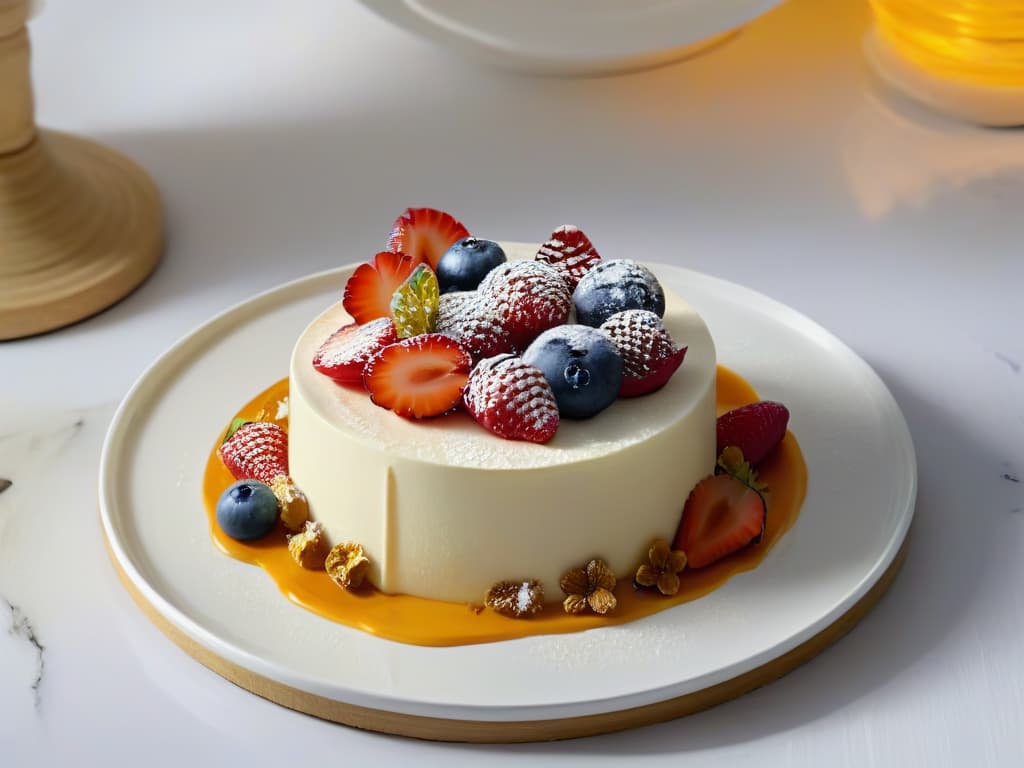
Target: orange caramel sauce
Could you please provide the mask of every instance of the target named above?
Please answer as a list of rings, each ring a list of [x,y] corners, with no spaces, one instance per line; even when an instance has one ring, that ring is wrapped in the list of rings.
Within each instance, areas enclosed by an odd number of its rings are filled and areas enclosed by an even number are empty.
[[[299,568],[288,552],[285,532],[281,526],[257,542],[239,542],[225,535],[216,522],[215,509],[220,493],[235,481],[218,456],[219,438],[210,453],[204,477],[203,493],[212,538],[219,549],[233,558],[263,567],[287,599],[325,618],[394,641],[426,646],[451,646],[507,640],[534,635],[564,633],[628,622],[706,595],[737,574],[756,568],[783,534],[795,523],[806,493],[807,468],[795,437],[788,432],[779,447],[759,466],[759,478],[769,486],[767,530],[762,541],[700,570],[685,569],[680,575],[680,591],[670,598],[649,590],[635,590],[631,574],[620,574],[615,593],[618,603],[614,612],[602,617],[594,614],[570,615],[562,611],[557,585],[547,585],[549,602],[543,611],[527,619],[513,619],[483,608],[482,604],[451,603],[406,595],[382,593],[370,587],[351,593],[336,586],[325,572]],[[739,375],[719,365],[716,390],[718,414],[759,399],[755,390]],[[250,401],[236,415],[241,418],[273,420],[277,402],[288,395],[288,379],[283,379]],[[277,421],[287,428],[287,418]]]

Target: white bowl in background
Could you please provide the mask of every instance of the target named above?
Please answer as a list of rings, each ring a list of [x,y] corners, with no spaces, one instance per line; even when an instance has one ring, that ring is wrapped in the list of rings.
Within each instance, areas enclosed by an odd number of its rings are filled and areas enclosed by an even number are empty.
[[[369,9],[410,32],[505,68],[542,74],[583,75],[611,74],[662,65],[695,54],[727,37],[743,25],[779,4],[781,0],[570,0],[399,0],[361,0]]]

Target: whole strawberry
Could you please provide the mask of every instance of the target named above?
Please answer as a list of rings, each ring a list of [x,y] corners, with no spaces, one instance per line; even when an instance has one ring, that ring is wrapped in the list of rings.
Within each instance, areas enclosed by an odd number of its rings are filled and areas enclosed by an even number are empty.
[[[471,372],[462,398],[467,409],[480,424],[502,438],[544,443],[552,439],[558,429],[559,413],[554,395],[542,372],[537,368],[512,355],[499,355],[481,361]]]
[[[733,446],[739,448],[750,464],[755,465],[761,462],[785,435],[790,414],[785,405],[772,401],[761,401],[737,408],[722,415],[717,419],[717,450],[720,455],[726,447]]]
[[[220,449],[220,455],[226,466],[236,479],[255,479],[270,485],[280,475],[288,476],[288,434],[276,423],[236,419],[231,426]]]
[[[619,397],[632,397],[647,394],[660,388],[669,380],[683,362],[687,348],[678,348],[658,315],[646,310],[632,309],[613,314],[599,328],[607,334],[623,359],[624,365],[622,384],[619,393]]]
[[[500,325],[507,330],[516,349],[522,350],[543,331],[567,322],[572,306],[572,295],[566,280],[558,269],[539,261],[516,261],[495,268],[481,281],[478,291],[485,300],[491,304]]]
[[[601,260],[597,251],[588,237],[577,227],[570,225],[563,225],[555,230],[548,241],[542,244],[536,256],[536,260],[549,264],[559,270],[568,283],[570,290],[574,289],[584,275]]]

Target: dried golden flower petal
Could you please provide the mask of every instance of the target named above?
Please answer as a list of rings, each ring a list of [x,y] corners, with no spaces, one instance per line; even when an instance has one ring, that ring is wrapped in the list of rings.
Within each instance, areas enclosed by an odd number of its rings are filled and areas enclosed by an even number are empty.
[[[666,568],[670,557],[671,551],[667,541],[660,539],[656,539],[652,544],[649,551],[649,563],[657,570],[662,570]]]
[[[560,581],[560,587],[565,594],[570,595],[585,595],[588,588],[588,579],[586,571],[581,568],[573,568],[564,574]]]
[[[614,609],[617,605],[617,601],[613,593],[608,588],[599,587],[590,594],[587,598],[587,603],[594,612],[602,615]]]
[[[298,489],[290,478],[283,474],[275,477],[272,481],[270,487],[279,502],[281,521],[287,530],[293,532],[301,531],[308,519],[308,502],[305,495]]]
[[[655,585],[658,581],[659,573],[648,564],[642,564],[638,569],[634,579],[637,584],[643,587],[650,587]]]
[[[662,595],[673,595],[677,593],[680,585],[679,579],[677,574],[684,569],[687,562],[685,552],[671,549],[667,541],[657,538],[651,545],[648,555],[648,562],[641,565],[638,569],[634,578],[635,585],[642,587],[649,587],[656,586]]]
[[[567,613],[579,614],[588,607],[595,612],[602,614],[614,609],[617,601],[612,592],[615,588],[616,578],[605,562],[599,559],[593,559],[583,568],[574,568],[562,576],[560,586],[567,595],[562,605]]]
[[[660,593],[667,596],[673,595],[677,593],[680,585],[679,577],[677,573],[669,571],[661,574],[657,581],[657,587]]]
[[[292,557],[301,567],[312,570],[318,570],[324,568],[328,549],[321,524],[317,522],[307,521],[302,531],[288,538],[288,549]]]
[[[563,600],[563,607],[566,612],[572,614],[578,614],[584,611],[587,607],[587,597],[581,594],[570,594]]]
[[[609,591],[614,590],[616,583],[616,578],[614,574],[603,560],[595,559],[589,562],[586,568],[587,580],[591,590],[600,589],[604,589]]]
[[[333,547],[326,558],[325,569],[334,582],[341,587],[348,589],[355,589],[362,585],[371,561],[365,556],[362,545],[352,542],[343,542]]]
[[[543,609],[544,594],[541,584],[535,580],[526,581],[505,581],[494,584],[489,590],[485,599],[485,605],[500,614],[516,618],[533,615]]]
[[[673,550],[667,563],[666,568],[669,572],[678,573],[684,569],[687,563],[687,558],[685,552],[678,550]]]

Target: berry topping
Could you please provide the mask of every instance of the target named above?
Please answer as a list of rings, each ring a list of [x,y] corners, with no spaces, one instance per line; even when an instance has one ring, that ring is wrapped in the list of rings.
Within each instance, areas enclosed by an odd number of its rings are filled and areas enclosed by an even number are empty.
[[[425,264],[419,264],[408,279],[394,293],[391,300],[390,307],[398,337],[403,338],[432,332],[436,323],[439,294],[437,279],[431,269]]]
[[[559,411],[552,389],[540,370],[511,355],[500,355],[480,361],[470,374],[463,396],[466,408],[480,424],[498,436],[508,439],[545,443],[555,436],[559,422]]]
[[[523,349],[543,331],[566,323],[572,307],[572,297],[566,282],[559,271],[550,265],[536,261],[516,261],[497,267],[486,276],[479,286],[479,293],[493,306],[498,321],[510,334],[513,344],[519,349]]]
[[[435,331],[455,339],[476,360],[513,351],[514,347],[509,334],[499,322],[494,307],[474,290],[441,294]]]
[[[567,281],[571,290],[575,288],[581,278],[601,260],[599,255],[589,238],[577,227],[570,225],[563,225],[553,232],[550,239],[541,246],[536,256],[537,260],[551,265],[560,270]]]
[[[459,402],[472,365],[471,357],[455,340],[440,334],[432,333],[411,337],[383,348],[371,359],[364,370],[363,381],[374,403],[407,418],[424,418],[442,414],[454,408]]]
[[[315,369],[340,383],[349,384],[361,384],[363,369],[370,358],[383,347],[398,341],[393,320],[382,316],[363,325],[352,323],[344,326],[332,334],[321,346],[314,355],[312,363]]]
[[[651,311],[660,317],[664,315],[665,305],[663,289],[654,274],[642,265],[630,260],[615,260],[601,262],[584,275],[576,287],[573,296],[578,323],[598,327],[613,314],[629,309],[641,309]]]
[[[551,386],[561,417],[571,419],[583,419],[591,417],[610,405],[616,398],[621,386],[623,374],[623,360],[608,337],[598,329],[577,325],[563,325],[544,332],[523,352],[523,361],[540,369]]]
[[[436,269],[441,258],[453,243],[470,235],[464,225],[445,212],[430,208],[409,208],[396,219],[388,239],[387,248],[391,251],[405,253],[412,257],[417,265],[425,261],[432,269]]]
[[[219,451],[224,464],[236,479],[254,479],[269,485],[278,476],[288,474],[288,434],[276,423],[236,419],[229,429]]]
[[[761,539],[766,522],[767,506],[756,478],[756,473],[743,458],[742,454],[737,448],[729,448],[720,456],[718,468],[721,473],[706,478],[699,482],[687,499],[673,549],[685,551],[689,568],[702,568]]]
[[[622,357],[624,364],[624,375],[619,397],[632,397],[650,393],[664,385],[680,366],[686,353],[686,348],[677,349],[675,344],[659,316],[646,310],[633,309],[617,313],[608,318],[600,327],[609,337]]]
[[[784,404],[771,401],[761,401],[737,408],[720,416],[717,421],[717,449],[720,453],[730,446],[738,447],[752,465],[758,465],[782,439],[786,432],[790,413]]]
[[[344,291],[343,306],[358,324],[363,324],[381,317],[389,317],[392,297],[395,292],[410,276],[418,263],[418,261],[401,253],[381,252],[376,255],[372,263],[365,263],[359,266],[348,280]]]
[[[442,256],[437,266],[437,276],[442,292],[463,291],[475,290],[481,281],[492,269],[506,262],[506,256],[502,248],[495,242],[471,237],[466,237],[454,243]]]
[[[221,529],[229,536],[237,540],[248,541],[261,538],[272,532],[278,517],[278,500],[268,486],[261,482],[246,478],[235,483],[225,490],[218,500],[216,508],[216,518]]]

